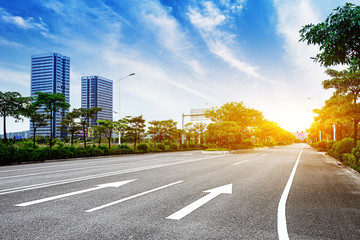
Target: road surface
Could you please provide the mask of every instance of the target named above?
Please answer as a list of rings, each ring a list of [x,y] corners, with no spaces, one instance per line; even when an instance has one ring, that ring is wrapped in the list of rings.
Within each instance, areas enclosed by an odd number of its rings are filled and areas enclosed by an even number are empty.
[[[0,239],[360,239],[360,179],[358,174],[352,172],[332,159],[303,144],[296,144],[288,146],[245,151],[234,154],[207,155],[197,151],[104,157],[0,167]]]

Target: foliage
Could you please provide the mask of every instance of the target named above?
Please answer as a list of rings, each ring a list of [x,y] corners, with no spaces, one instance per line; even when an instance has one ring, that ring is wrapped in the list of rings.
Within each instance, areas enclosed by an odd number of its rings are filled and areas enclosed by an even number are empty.
[[[158,143],[157,145],[156,143],[156,148],[161,150],[164,151],[165,151],[165,145],[162,143]]]
[[[16,92],[6,92],[4,93],[0,91],[0,117],[3,117],[3,122],[4,140],[5,144],[7,142],[6,125],[6,117],[13,117],[18,120],[22,118],[19,116],[23,115],[23,112],[27,105],[30,103],[31,97],[22,97],[20,93]]]
[[[316,61],[320,62],[322,65],[327,66],[342,64],[350,64],[360,59],[360,47],[359,49],[360,41],[360,7],[350,3],[346,3],[345,6],[336,8],[326,19],[325,21],[316,25],[312,24],[305,25],[300,31],[300,41],[307,42],[308,45],[319,45],[321,52],[316,55]]]
[[[94,119],[96,115],[99,111],[102,111],[102,108],[95,107],[93,108],[85,108],[73,109],[73,112],[78,112],[79,114],[80,120],[80,124],[82,128],[83,137],[84,145],[85,150],[86,148],[86,133],[88,130],[89,125],[90,127],[89,121],[90,119]]]
[[[174,143],[171,143],[170,146],[170,150],[178,150],[179,148],[178,144]]]
[[[38,107],[42,106],[44,107],[44,111],[48,113],[48,117],[50,120],[50,138],[49,143],[50,149],[52,148],[53,128],[53,124],[54,112],[56,112],[60,109],[64,110],[69,108],[70,104],[66,102],[66,99],[63,93],[54,93],[56,94],[49,93],[37,92],[35,93],[37,96],[35,100],[34,105],[34,106]]]
[[[335,143],[330,151],[329,150],[329,155],[341,160],[343,154],[346,153],[351,153],[353,146],[353,142],[355,141],[351,138],[345,138]]]
[[[107,138],[108,139],[109,149],[111,148],[111,141],[113,132],[117,129],[118,123],[110,120],[97,120],[97,124],[102,127],[101,134]],[[100,130],[99,128],[98,130]]]
[[[76,121],[80,116],[80,112],[73,109],[72,111],[66,114],[64,119],[61,122],[61,130],[65,131],[71,134],[71,146],[73,146],[73,144],[74,134],[79,132],[81,129],[81,128],[80,124]]]
[[[137,150],[143,152],[147,152],[149,148],[147,144],[146,143],[142,143],[137,146]]]
[[[141,114],[140,116],[130,117],[132,116],[127,116],[126,115],[125,120],[127,123],[127,128],[126,130],[128,135],[132,136],[134,140],[134,149],[136,149],[136,146],[139,141],[140,143],[140,138],[141,134],[145,132],[145,126],[146,128],[145,121],[145,120]]]

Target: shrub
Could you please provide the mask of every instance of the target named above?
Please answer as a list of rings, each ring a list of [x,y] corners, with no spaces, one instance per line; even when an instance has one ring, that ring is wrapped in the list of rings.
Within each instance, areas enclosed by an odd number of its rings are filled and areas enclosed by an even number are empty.
[[[358,167],[358,163],[356,159],[353,154],[349,153],[346,153],[342,155],[342,159],[343,163],[355,169]]]
[[[173,150],[178,150],[179,148],[177,144],[175,143],[171,143],[170,145],[170,149]]]
[[[353,140],[352,138],[345,138],[335,144],[334,145],[334,153],[336,157],[337,158],[341,159],[342,154],[347,153],[351,153],[353,146],[354,141]]]
[[[189,146],[189,148],[196,148],[196,144],[194,143],[190,143]]]
[[[137,150],[143,152],[147,152],[148,148],[149,148],[147,144],[145,143],[141,143],[137,146]]]
[[[182,145],[182,149],[188,149],[188,144],[187,143],[183,143]]]
[[[125,144],[121,144],[123,145],[120,145],[121,149],[127,150],[125,149],[131,149],[131,147]]]
[[[327,151],[328,149],[328,141],[324,140],[323,140],[321,141],[320,141],[315,144],[315,148],[320,151]]]
[[[157,149],[161,149],[159,150],[165,151],[165,145],[162,143],[157,143],[156,146]]]

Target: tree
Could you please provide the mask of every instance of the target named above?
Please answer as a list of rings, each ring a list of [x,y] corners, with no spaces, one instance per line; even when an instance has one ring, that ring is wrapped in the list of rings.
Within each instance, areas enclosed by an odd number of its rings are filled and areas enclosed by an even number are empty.
[[[334,9],[332,13],[327,17],[325,21],[316,25],[312,24],[305,25],[300,31],[300,41],[307,42],[308,45],[319,45],[321,52],[316,55],[315,61],[319,62],[321,65],[328,66],[342,64],[355,64],[359,66],[360,52],[360,7],[350,3],[346,3],[345,6]]]
[[[358,128],[358,124],[360,120],[360,107],[356,100],[359,98],[360,92],[360,69],[356,66],[352,66],[347,69],[342,71],[338,71],[331,69],[326,69],[326,73],[333,78],[323,81],[323,87],[326,89],[334,88],[336,90],[334,93],[335,96],[341,95],[348,96],[352,101],[352,108],[349,113],[352,117],[354,126],[353,133],[354,145],[356,146],[357,142]]]
[[[118,122],[114,122],[110,120],[97,120],[97,124],[102,127],[103,127],[102,132],[104,137],[106,137],[108,139],[109,149],[111,148],[111,141],[113,132],[117,129]]]
[[[80,131],[81,129],[81,125],[77,122],[76,121],[80,116],[80,112],[75,110],[76,111],[72,110],[72,111],[66,114],[64,119],[61,122],[61,130],[65,131],[71,134],[71,146],[73,146],[73,144],[74,134]]]
[[[89,122],[90,119],[94,119],[96,115],[99,111],[102,111],[102,108],[95,107],[93,108],[84,108],[74,109],[73,111],[78,113],[80,117],[80,124],[82,128],[83,133],[84,147],[86,150],[86,133],[90,125]]]
[[[18,120],[20,120],[23,112],[26,107],[29,103],[31,99],[31,97],[22,97],[20,93],[16,92],[4,92],[4,93],[0,91],[0,117],[3,117],[4,138],[4,142],[7,142],[6,125],[6,117],[13,117]]]
[[[128,116],[125,117],[125,118],[128,123],[128,127],[127,130],[128,134],[132,136],[134,140],[134,151],[136,148],[137,142],[140,142],[140,138],[141,134],[145,132],[145,120],[142,115],[134,117]]]
[[[29,118],[30,119],[30,123],[32,127],[33,131],[33,147],[35,150],[36,146],[36,132],[39,127],[43,127],[48,125],[48,123],[46,119],[48,118],[46,114],[40,113],[38,113],[38,111],[40,107],[35,105],[34,103],[30,103],[23,111],[23,115]]]
[[[60,93],[56,93],[54,94],[50,93],[36,92],[35,94],[37,95],[36,99],[34,103],[35,106],[42,106],[44,107],[44,111],[48,113],[48,117],[50,120],[50,138],[49,143],[50,149],[52,148],[53,128],[53,123],[54,113],[58,111],[60,109],[68,109],[70,106],[70,104],[66,102],[66,99],[64,94]]]

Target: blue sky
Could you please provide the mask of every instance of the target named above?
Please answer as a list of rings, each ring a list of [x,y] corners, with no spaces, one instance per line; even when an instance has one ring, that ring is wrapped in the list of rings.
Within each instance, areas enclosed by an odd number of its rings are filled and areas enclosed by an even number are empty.
[[[117,80],[134,72],[134,76],[122,80],[120,88],[120,112],[122,117],[126,115],[143,115],[147,121],[173,119],[181,124],[181,115],[190,113],[190,109],[220,106],[230,101],[243,102],[247,106],[262,111],[266,119],[279,123],[284,129],[291,131],[304,130],[309,127],[313,119],[312,109],[321,107],[323,102],[331,96],[331,90],[323,90],[320,83],[328,78],[324,73],[325,69],[309,59],[317,53],[318,48],[299,42],[299,29],[306,24],[322,22],[334,8],[346,2],[338,0],[215,0],[211,1],[179,0],[79,0],[75,1],[67,0],[19,0],[15,1],[1,0],[0,8],[0,91],[18,91],[24,96],[30,95],[30,59],[33,54],[55,52],[70,57],[71,72],[70,103],[72,108],[80,107],[81,76],[97,75],[114,80],[114,110],[119,111],[119,86]],[[9,119],[7,128],[9,132],[29,129],[28,121],[16,124],[13,119]]]

